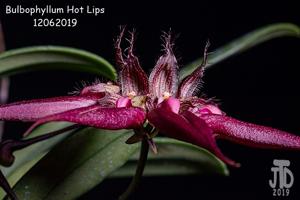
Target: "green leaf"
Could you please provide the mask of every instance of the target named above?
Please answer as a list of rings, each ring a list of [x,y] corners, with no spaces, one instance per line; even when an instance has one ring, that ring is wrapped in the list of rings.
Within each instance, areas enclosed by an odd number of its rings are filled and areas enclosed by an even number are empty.
[[[166,176],[197,174],[218,174],[227,176],[229,172],[225,164],[216,157],[213,154],[206,150],[190,144],[173,139],[169,138],[156,137],[154,139],[159,151],[156,155],[150,152],[146,166],[144,172],[144,176]],[[136,166],[139,156],[138,151],[126,164],[109,176],[113,178],[126,177],[130,177],[134,175]]]
[[[32,47],[28,47],[11,50],[5,52],[0,55],[0,75],[9,75],[17,73],[24,71],[33,70],[58,69],[81,71],[92,73],[98,75],[102,75],[110,79],[115,80],[116,78],[116,73],[114,67],[107,61],[101,57],[95,54],[82,50],[68,47],[52,46],[36,46]]]
[[[285,36],[296,37],[300,37],[300,27],[296,25],[289,23],[278,23],[274,24],[268,25],[253,31],[239,38],[234,40],[227,44],[213,51],[213,53],[209,55],[207,68],[208,68],[232,56],[242,52],[251,48],[266,41],[276,38]],[[203,59],[201,58],[189,64],[181,70],[180,75],[181,79],[182,79],[191,73],[201,64]]]
[[[132,156],[135,161],[136,157],[141,144],[128,145],[124,143],[132,133],[124,130],[116,131],[106,131],[92,128],[88,128],[68,138],[54,149],[26,174],[15,186],[15,190],[20,199],[65,199],[65,200],[77,198],[99,184],[113,172],[125,164]],[[156,141],[158,143],[160,155],[151,155],[149,160],[156,161],[155,170],[153,165],[150,165],[153,171],[149,170],[149,174],[163,175],[164,173],[170,174],[165,167],[169,167],[173,164],[172,169],[175,174],[180,172],[180,174],[206,171],[227,174],[227,170],[225,164],[205,150],[185,143],[170,139],[164,138],[157,138]],[[119,174],[114,174],[113,177],[120,176],[127,176],[133,173],[124,173],[124,167]],[[135,166],[132,165],[131,169],[135,169]],[[160,167],[163,172],[158,172]],[[181,167],[177,171],[175,167]],[[169,161],[169,165],[164,164]]]
[[[30,146],[14,153],[16,159],[13,165],[9,167],[0,166],[1,170],[8,180],[12,186],[33,166],[52,148],[57,144],[67,137],[73,131],[69,131],[65,133],[47,140],[48,141],[43,141]],[[45,134],[46,133],[61,129],[71,125],[71,123],[63,122],[51,122],[38,127],[30,134],[29,138]],[[0,189],[0,199],[4,197],[5,193]]]
[[[116,131],[109,131],[99,130],[91,128],[87,128],[67,139],[54,149],[35,166],[19,181],[15,187],[15,190],[20,199],[29,199],[33,200],[38,199],[74,199],[92,188],[107,177],[110,173],[124,164],[138,148],[138,144],[134,145],[126,145],[125,142],[128,136],[127,134],[124,134],[124,130]]]

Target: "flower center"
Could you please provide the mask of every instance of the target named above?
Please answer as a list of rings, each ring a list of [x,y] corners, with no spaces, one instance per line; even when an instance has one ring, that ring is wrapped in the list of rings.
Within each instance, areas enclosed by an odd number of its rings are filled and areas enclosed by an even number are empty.
[[[162,95],[164,100],[168,99],[171,95],[169,92],[164,92],[163,95]]]
[[[136,95],[136,92],[132,91],[128,93],[127,96],[129,99],[133,99]]]
[[[162,96],[158,98],[158,104],[162,103],[163,101],[168,99],[172,96],[171,93],[167,92],[163,92]]]
[[[135,107],[139,107],[145,109],[146,109],[146,106],[147,96],[141,95],[143,96],[134,96],[131,100],[133,106]]]

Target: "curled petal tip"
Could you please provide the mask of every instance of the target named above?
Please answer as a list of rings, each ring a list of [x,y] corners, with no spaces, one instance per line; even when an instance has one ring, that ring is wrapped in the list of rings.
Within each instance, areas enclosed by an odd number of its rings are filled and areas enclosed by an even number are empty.
[[[10,140],[6,140],[0,144],[0,164],[4,166],[8,167],[12,165],[15,159],[14,154],[13,156],[13,151],[14,141]]]

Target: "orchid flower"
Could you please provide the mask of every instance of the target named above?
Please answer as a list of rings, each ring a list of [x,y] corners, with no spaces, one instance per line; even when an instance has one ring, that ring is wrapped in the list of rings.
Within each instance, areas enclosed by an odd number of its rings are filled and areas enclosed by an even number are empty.
[[[81,125],[113,130],[118,129],[133,129],[138,135],[150,137],[159,131],[169,137],[181,140],[206,148],[226,163],[233,166],[239,165],[223,155],[216,143],[216,138],[221,138],[249,146],[263,148],[300,149],[300,137],[280,130],[240,121],[227,116],[212,100],[198,97],[201,81],[207,61],[207,49],[210,43],[207,43],[204,53],[204,61],[194,72],[179,82],[177,61],[173,51],[173,42],[170,34],[164,34],[164,53],[158,60],[149,78],[141,67],[138,58],[133,54],[134,40],[134,31],[129,40],[130,44],[125,57],[121,47],[121,43],[124,33],[123,28],[115,43],[116,55],[116,62],[119,67],[119,83],[98,83],[85,87],[75,96],[70,96],[24,101],[2,105],[0,109],[0,120],[9,120],[34,121],[33,126],[25,133],[28,134],[37,126],[50,121],[67,121]],[[128,143],[136,142],[128,139]]]
[[[31,121],[35,122],[25,134],[29,134],[37,126],[47,122],[56,121],[65,121],[75,123],[71,128],[77,127],[80,125],[112,130],[121,129],[133,129],[135,133],[126,143],[132,143],[140,141],[144,138],[148,140],[154,151],[156,151],[152,138],[159,132],[169,137],[188,142],[207,149],[229,165],[237,167],[239,164],[228,158],[221,152],[216,143],[217,138],[227,139],[238,143],[253,147],[264,148],[293,149],[300,150],[300,137],[280,130],[237,120],[228,116],[210,99],[202,97],[200,89],[201,82],[207,62],[207,50],[210,43],[207,43],[204,53],[203,63],[188,76],[180,82],[178,74],[179,65],[173,51],[173,42],[170,34],[164,34],[163,54],[158,60],[152,72],[148,77],[141,67],[138,59],[134,54],[134,31],[129,40],[129,46],[125,54],[120,46],[124,33],[124,28],[115,43],[116,57],[116,63],[119,68],[119,78],[118,83],[109,82],[105,83],[97,83],[83,88],[77,95],[17,102],[0,106],[0,120],[7,120]],[[10,155],[17,148],[15,143],[2,142],[0,150],[0,164],[8,166],[12,164],[13,160]]]

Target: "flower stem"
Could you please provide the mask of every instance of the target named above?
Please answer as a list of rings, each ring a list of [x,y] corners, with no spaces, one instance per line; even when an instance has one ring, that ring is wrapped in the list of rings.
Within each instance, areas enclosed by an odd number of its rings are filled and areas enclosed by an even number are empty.
[[[137,188],[139,184],[142,177],[145,166],[147,160],[149,148],[149,144],[146,138],[145,137],[142,141],[140,155],[138,163],[135,174],[130,184],[127,189],[119,198],[119,200],[126,200]]]
[[[80,127],[80,125],[76,124],[69,126],[58,130],[56,131],[51,132],[32,138],[24,140],[16,141],[15,144],[16,144],[13,149],[16,150],[18,150],[26,147],[41,141],[49,139],[53,137],[71,130],[73,130]]]
[[[80,125],[76,124],[75,124],[56,131],[51,132],[43,135],[28,139],[19,141],[7,140],[3,142],[0,143],[0,164],[6,166],[11,166],[13,163],[15,158],[14,157],[13,153],[15,150],[19,150],[26,147],[41,141],[46,140],[53,137],[71,130],[73,130],[80,127]],[[13,200],[18,200],[17,196],[16,195],[10,186],[7,180],[3,174],[1,170],[0,171],[0,187],[2,187],[7,194],[10,199]]]
[[[0,104],[5,104],[7,102],[9,93],[9,87],[10,81],[8,77],[3,77],[1,78],[0,79]],[[4,121],[1,121],[0,124],[0,141],[2,140],[4,129]]]
[[[9,77],[1,77],[0,80],[0,104],[3,104],[7,102],[9,93],[9,86],[10,82]],[[4,52],[5,50],[5,46],[4,35],[3,33],[1,21],[0,22],[0,53]],[[0,142],[1,142],[4,130],[4,121],[1,121],[0,124]]]
[[[55,136],[66,132],[72,130],[79,128],[80,128],[80,125],[76,124],[69,126],[59,130],[48,133],[43,135],[37,136],[36,137],[24,140],[7,140],[0,142],[0,165],[7,166],[5,167],[11,166],[14,162],[15,158],[13,154],[15,150],[19,150],[36,143],[39,142],[46,140]]]

